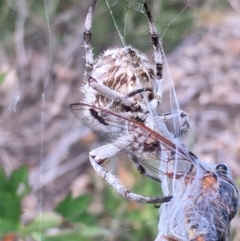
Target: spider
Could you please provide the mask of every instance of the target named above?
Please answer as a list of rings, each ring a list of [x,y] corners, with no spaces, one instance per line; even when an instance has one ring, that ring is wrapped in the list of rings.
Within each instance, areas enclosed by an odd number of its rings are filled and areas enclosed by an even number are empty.
[[[97,0],[92,0],[85,22],[85,27],[83,36],[86,55],[86,74],[85,72],[86,84],[82,89],[85,95],[84,99],[84,103],[100,108],[78,108],[80,104],[72,104],[71,107],[73,112],[85,123],[91,127],[94,131],[99,133],[113,141],[112,143],[98,148],[90,152],[89,156],[91,160],[98,164],[97,172],[107,172],[101,165],[104,161],[113,156],[122,150],[127,150],[130,156],[140,173],[149,177],[157,181],[161,181],[159,177],[156,165],[153,168],[149,163],[149,169],[154,169],[155,174],[143,167],[142,162],[149,162],[147,160],[158,159],[158,154],[163,152],[158,142],[149,138],[144,140],[145,137],[140,135],[137,130],[127,130],[124,136],[119,134],[122,130],[122,124],[126,120],[117,118],[113,115],[108,117],[115,120],[115,125],[110,126],[106,124],[106,113],[100,113],[102,109],[106,109],[140,123],[171,139],[177,138],[189,128],[188,115],[184,112],[180,110],[164,114],[158,114],[157,109],[162,100],[163,64],[162,47],[149,9],[145,1],[143,4],[149,23],[149,25],[153,47],[154,66],[145,55],[138,50],[130,46],[125,46],[120,48],[108,49],[94,61],[91,43],[91,30],[93,14]],[[177,119],[180,123],[178,129],[175,134],[169,132],[164,122],[169,119]],[[140,196],[138,202],[158,202],[167,201],[171,198],[151,198]],[[110,177],[115,180],[115,185],[121,185],[113,175]],[[126,188],[127,198],[131,196]],[[136,141],[137,138],[144,139],[140,141]]]

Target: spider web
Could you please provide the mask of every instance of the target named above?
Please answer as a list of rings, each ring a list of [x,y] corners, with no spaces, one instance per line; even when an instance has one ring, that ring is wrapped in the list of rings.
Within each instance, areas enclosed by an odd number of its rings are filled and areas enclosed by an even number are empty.
[[[58,183],[65,187],[60,179],[65,176],[68,183],[71,175],[76,179],[78,175],[83,175],[88,153],[84,145],[79,147],[75,153],[70,153],[72,149],[77,149],[76,144],[79,140],[83,141],[87,138],[91,138],[90,132],[71,116],[66,106],[71,102],[79,100],[79,88],[82,77],[83,69],[76,70],[80,66],[84,66],[82,39],[83,23],[89,2],[84,3],[85,11],[82,11],[81,23],[64,25],[71,14],[78,19],[80,9],[76,6],[77,11],[70,9],[54,19],[52,13],[57,9],[55,5],[44,0],[32,9],[33,5],[24,0],[20,0],[18,5],[14,5],[11,1],[7,1],[12,10],[11,14],[16,24],[15,29],[15,45],[17,52],[17,73],[20,77],[19,83],[15,82],[9,87],[10,91],[4,97],[3,101],[8,104],[2,116],[14,116],[2,122],[1,132],[2,148],[2,164],[9,173],[24,163],[32,165],[30,173],[30,182],[37,198],[34,202],[36,206],[34,212],[42,215],[47,205],[46,200],[54,197],[53,193],[60,192],[57,188]],[[111,24],[116,32],[112,36],[114,42],[119,42],[119,45],[126,45],[130,44],[139,49],[141,40],[145,42],[142,51],[147,50],[151,59],[151,45],[146,15],[143,9],[143,1],[136,2],[125,0],[113,1],[105,0],[106,6],[100,9],[96,8],[95,20],[93,24],[93,33],[97,27],[99,18],[108,13],[111,17]],[[164,64],[166,80],[164,85],[169,97],[164,96],[163,104],[167,102],[171,111],[180,110],[179,105],[168,65],[164,56]],[[54,25],[54,21],[59,23],[60,28],[64,28],[64,36],[61,44],[57,45],[54,38],[56,32],[60,30]],[[170,31],[172,24],[178,21],[180,15],[176,14],[169,23],[159,33],[163,40],[166,32]],[[43,27],[33,15],[40,5],[44,13],[41,17],[44,21]],[[135,21],[132,12],[142,16],[141,21],[135,30],[131,23]],[[30,43],[23,42],[26,32],[36,44],[33,49]],[[33,28],[26,26],[32,23],[40,30],[36,37],[30,34],[35,33]],[[101,50],[95,50],[100,52],[108,46],[110,38],[105,35],[104,44]],[[131,233],[135,231],[127,228],[121,228],[117,233],[126,232]],[[102,36],[93,34],[93,46]],[[41,231],[42,222],[39,218],[39,240],[41,240]],[[178,13],[183,14],[191,1],[187,1],[186,6]],[[152,221],[145,224],[156,226],[158,221]],[[158,13],[157,9],[152,11],[154,19]],[[173,126],[178,126],[179,121],[175,120]],[[76,167],[84,170],[76,173]],[[47,39],[40,37],[46,32]],[[49,120],[59,119],[54,123]],[[16,71],[10,68],[8,72]],[[162,4],[155,4],[158,8]],[[0,11],[4,13],[5,9]],[[11,135],[6,132],[10,131]],[[107,237],[102,239],[107,240]]]

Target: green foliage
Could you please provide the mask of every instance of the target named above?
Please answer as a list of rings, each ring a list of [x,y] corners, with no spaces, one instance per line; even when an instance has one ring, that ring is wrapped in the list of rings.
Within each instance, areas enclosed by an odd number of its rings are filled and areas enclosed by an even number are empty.
[[[25,226],[22,225],[19,229],[18,231],[18,235],[23,238],[32,237],[39,237],[39,236],[43,237],[45,236],[45,232],[51,229],[55,228],[59,228],[63,220],[61,216],[55,213],[49,213],[45,212],[47,213],[41,213],[34,218],[36,219],[33,220]],[[38,240],[40,239],[35,239]]]
[[[70,193],[61,203],[59,203],[55,209],[55,211],[63,216],[67,221],[75,223],[80,222],[82,222],[86,224],[90,224],[94,219],[94,216],[91,215],[87,213],[87,210],[92,198],[91,197],[90,195],[85,195],[75,198],[74,199]]]
[[[4,72],[0,73],[0,85],[3,83],[8,73],[7,72]]]
[[[157,20],[157,24],[158,22],[160,37],[164,33],[163,39],[163,43],[164,49],[167,52],[172,51],[182,40],[186,34],[192,30],[193,25],[194,21],[192,12],[187,9],[182,13],[181,12],[184,8],[185,7],[185,3],[181,2],[177,4],[176,1],[174,5],[174,3],[170,1],[164,1],[163,4],[161,12],[161,16]]]
[[[118,240],[125,241],[132,240],[132,238],[139,240],[153,240],[157,233],[157,226],[159,214],[159,210],[154,207],[154,205],[142,204],[137,204],[123,199],[113,192],[112,188],[104,184],[104,188],[101,192],[101,203],[97,205],[103,205],[102,211],[96,213],[90,210],[92,205],[93,207],[96,198],[87,194],[74,198],[70,194],[56,206],[55,211],[64,218],[63,227],[60,232],[55,235],[44,235],[42,239],[48,241],[63,240],[87,240],[92,241],[102,239],[111,241],[114,236],[114,240]],[[160,196],[160,187],[159,183],[154,182],[149,179],[141,177],[138,181],[138,185],[133,189],[137,192],[152,195],[157,192]]]
[[[240,187],[240,178],[237,178],[236,180],[236,184],[239,189]]]
[[[118,32],[119,31],[126,43],[134,46],[144,52],[151,49],[149,31],[146,16],[143,9],[142,1],[136,0],[107,0],[109,9],[105,1],[98,1],[93,22],[93,39],[94,53],[98,54],[107,48],[122,45]],[[61,0],[47,1],[45,7],[44,2],[31,0],[27,2],[27,13],[24,26],[24,39],[26,43],[35,44],[38,42],[41,46],[47,39],[51,38],[51,45],[57,48],[53,49],[58,52],[59,43],[65,38],[69,43],[72,38],[76,38],[76,34],[75,30],[83,25],[89,4],[89,1],[79,1],[75,0],[67,1]],[[193,1],[186,7],[187,1],[183,0],[173,0],[151,1],[147,1],[150,8],[160,36],[163,37],[163,44],[166,52],[173,50],[186,34],[191,32],[195,21],[194,16],[194,12],[202,8],[206,7],[221,11],[225,11],[229,5],[226,0],[216,1],[211,2],[199,0]],[[0,25],[3,26],[0,38],[2,44],[12,53],[14,44],[12,35],[16,30],[16,24],[21,17],[17,1],[0,1],[0,7],[1,11],[0,20]],[[49,27],[52,31],[49,37]],[[49,26],[47,23],[49,18]]]
[[[152,49],[150,41],[149,29],[146,16],[142,4],[138,1],[118,0],[117,2],[113,0],[108,0],[112,13],[109,11],[104,1],[102,2],[98,2],[97,12],[93,22],[93,38],[92,36],[93,45],[97,54],[110,46],[122,46],[118,31],[119,31],[125,41],[125,43],[133,46],[144,52]],[[187,2],[183,1],[158,1],[154,2],[150,1],[148,3],[158,30],[160,37],[163,37],[163,44],[166,52],[173,50],[186,34],[188,32],[192,29],[194,22],[193,14],[190,8],[187,8],[183,11]],[[101,28],[97,19],[97,18],[101,19]]]
[[[17,230],[20,225],[20,217],[22,213],[21,208],[22,201],[25,195],[29,193],[30,189],[28,183],[28,171],[26,167],[14,171],[9,178],[7,178],[2,167],[0,167],[0,236],[8,232],[13,232]]]
[[[43,212],[36,216],[32,221],[27,224],[21,223],[22,207],[22,202],[24,197],[30,192],[30,188],[28,184],[28,169],[24,166],[13,172],[8,178],[5,174],[4,170],[0,167],[0,239],[11,233],[13,233],[24,240],[30,237],[34,240],[53,241],[69,240],[74,241],[82,240],[91,241],[102,239],[107,240],[112,240],[113,236],[116,240],[128,241],[134,236],[139,240],[154,239],[156,233],[153,228],[157,226],[158,214],[158,210],[152,205],[143,205],[130,202],[118,196],[108,185],[104,185],[104,189],[100,193],[102,202],[97,205],[103,205],[102,211],[97,213],[91,210],[91,206],[96,205],[94,197],[88,194],[73,198],[72,194],[68,194],[65,199],[57,205],[54,212]],[[143,180],[135,187],[136,191],[146,192],[150,193],[155,192],[151,180]],[[52,229],[59,230],[53,234],[48,233]],[[153,222],[147,225],[147,220]],[[159,184],[155,185],[159,190]],[[111,227],[115,227],[113,230]]]
[[[41,237],[41,241],[64,241],[66,240],[77,241],[81,240],[88,241],[100,240],[101,238],[102,237],[106,235],[107,231],[100,228],[89,228],[87,232],[86,233],[86,228],[84,231],[81,227],[75,226],[75,228],[63,230],[57,234],[55,235],[45,235]],[[39,240],[39,237],[35,236],[36,240]]]
[[[21,208],[21,204],[25,195],[30,191],[27,181],[28,177],[28,171],[26,166],[14,171],[8,178],[5,174],[4,170],[0,167],[0,239],[11,233],[24,240],[49,241],[57,241],[66,240],[77,241],[82,240],[86,241],[109,240],[119,240],[123,241],[136,240],[141,241],[150,240],[154,240],[157,234],[157,227],[159,216],[159,209],[150,204],[140,204],[128,201],[120,197],[106,184],[102,190],[97,190],[95,196],[87,194],[74,198],[69,194],[56,207],[54,212],[42,212],[27,224],[21,223],[20,217],[22,213]],[[136,180],[137,185],[133,189],[133,191],[145,195],[154,196],[161,195],[160,184],[142,176],[138,176]],[[95,211],[90,209],[96,204],[102,206],[101,211]]]

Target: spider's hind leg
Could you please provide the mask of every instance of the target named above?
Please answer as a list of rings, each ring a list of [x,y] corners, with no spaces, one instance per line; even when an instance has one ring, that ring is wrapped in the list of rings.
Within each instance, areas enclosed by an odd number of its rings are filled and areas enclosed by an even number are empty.
[[[144,196],[137,194],[131,192],[121,184],[115,176],[102,166],[98,164],[94,158],[90,155],[89,157],[91,164],[97,173],[110,185],[111,185],[114,190],[121,196],[129,200],[134,202],[145,203],[160,203],[169,202],[172,198],[172,196],[154,197],[150,197]]]
[[[111,143],[93,150],[90,153],[90,155],[93,159],[94,157],[95,162],[101,165],[105,160],[115,155],[121,151],[122,149],[126,149],[133,141],[133,138],[129,135],[125,135],[123,136],[118,138],[118,139]]]
[[[105,146],[100,147],[90,152],[89,158],[91,163],[91,164],[95,170],[102,178],[106,180],[119,195],[131,201],[143,203],[162,203],[170,201],[172,198],[172,196],[156,197],[148,197],[136,194],[131,192],[121,184],[120,183],[116,177],[112,174],[105,168],[102,165],[105,160],[119,152],[123,149],[128,147],[127,146],[133,141],[131,137],[132,136],[122,136],[114,142],[109,144]]]

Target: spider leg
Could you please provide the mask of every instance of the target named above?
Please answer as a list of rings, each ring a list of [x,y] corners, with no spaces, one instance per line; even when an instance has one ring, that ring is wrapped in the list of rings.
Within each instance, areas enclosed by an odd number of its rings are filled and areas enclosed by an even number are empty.
[[[90,152],[90,156],[94,159],[96,163],[101,165],[104,161],[110,157],[114,156],[122,150],[127,148],[133,141],[133,137],[129,135],[126,135],[119,138],[112,143],[102,146]]]
[[[152,16],[151,12],[146,2],[144,2],[144,6],[147,16],[149,23],[149,25],[151,36],[154,52],[154,61],[156,65],[156,70],[155,97],[157,100],[158,98],[160,102],[162,98],[162,82],[163,60],[163,56],[162,54],[160,41],[157,32]]]
[[[140,163],[138,157],[134,155],[130,155],[132,160],[134,163],[137,169],[140,173],[141,174],[146,176],[156,181],[161,182],[160,178],[157,177],[146,171],[146,170]]]
[[[135,89],[137,90],[132,91],[126,95],[125,94],[125,98],[134,96],[135,95],[146,91],[150,91],[153,89],[149,88],[138,88],[140,89]]]
[[[131,192],[121,184],[119,182],[117,178],[101,165],[105,160],[119,152],[123,149],[128,147],[131,142],[132,144],[133,138],[130,136],[125,136],[121,137],[113,143],[103,146],[92,151],[90,153],[89,157],[91,164],[97,173],[110,184],[115,191],[121,196],[131,201],[143,203],[162,203],[167,202],[171,200],[172,196],[158,197],[148,197],[136,194]],[[139,164],[135,164],[140,166],[140,165],[137,159],[133,159]]]
[[[137,89],[128,93],[129,94],[124,95],[121,99],[126,100],[126,99],[130,99],[130,97],[132,97],[138,94],[143,93],[146,91],[152,91],[152,89],[150,88],[140,88],[138,89]],[[115,100],[115,102],[112,102],[111,105],[108,106],[109,109],[111,109],[117,106],[119,103],[118,104]],[[133,103],[134,103],[134,102],[132,99]],[[123,100],[122,102],[124,102]]]
[[[158,105],[159,101],[161,101],[162,97],[162,84],[163,78],[162,80],[163,64],[163,54],[162,50],[161,41],[159,40],[159,36],[156,29],[152,16],[151,12],[146,2],[144,2],[144,6],[147,16],[149,22],[149,26],[151,35],[152,42],[154,50],[154,60],[156,64],[156,70],[155,97],[152,101],[151,105],[156,108]],[[162,116],[164,121],[165,120],[176,118],[176,116],[179,116],[180,120],[180,126],[175,134],[175,138],[180,136],[190,128],[188,116],[184,111],[180,110],[176,112],[178,113],[173,112],[171,113],[167,113]]]
[[[178,118],[180,123],[179,128],[175,134],[176,139],[178,137],[179,137],[185,133],[190,127],[188,114],[185,112],[181,110],[176,110],[178,111],[169,112],[159,116],[164,120],[162,121],[166,121],[171,119]]]
[[[95,79],[92,77],[89,78],[89,83],[91,87],[95,90],[99,92],[103,95],[112,100],[118,104],[122,103],[123,104],[129,106],[134,105],[135,102],[134,101],[132,98],[124,98],[124,95],[106,86],[101,83],[100,83]]]
[[[172,198],[172,196],[156,197],[148,197],[136,194],[131,192],[121,184],[115,176],[102,166],[98,164],[94,158],[91,155],[89,156],[91,164],[96,172],[104,179],[105,179],[107,183],[111,185],[114,190],[121,196],[131,201],[143,203],[160,203],[169,202]]]
[[[115,107],[120,104],[125,105],[123,106],[129,107],[131,111],[135,112],[137,111],[145,113],[147,110],[144,106],[136,102],[132,97],[133,96],[141,92],[145,91],[146,90],[141,88],[141,89],[134,91],[133,91],[126,95],[124,95],[100,83],[95,79],[92,77],[89,78],[89,83],[92,88],[108,98],[112,100],[112,102],[107,106],[106,107],[107,109],[111,109]]]
[[[179,133],[176,133],[175,136],[176,138],[179,137],[189,130],[190,126],[188,114],[185,112],[181,110],[180,111],[180,128]]]
[[[93,14],[97,0],[92,0],[91,4],[89,8],[87,16],[85,22],[84,31],[83,35],[84,43],[86,58],[86,75],[88,81],[90,79],[88,78],[92,75],[91,74],[93,67],[93,57],[91,41],[91,31]]]

